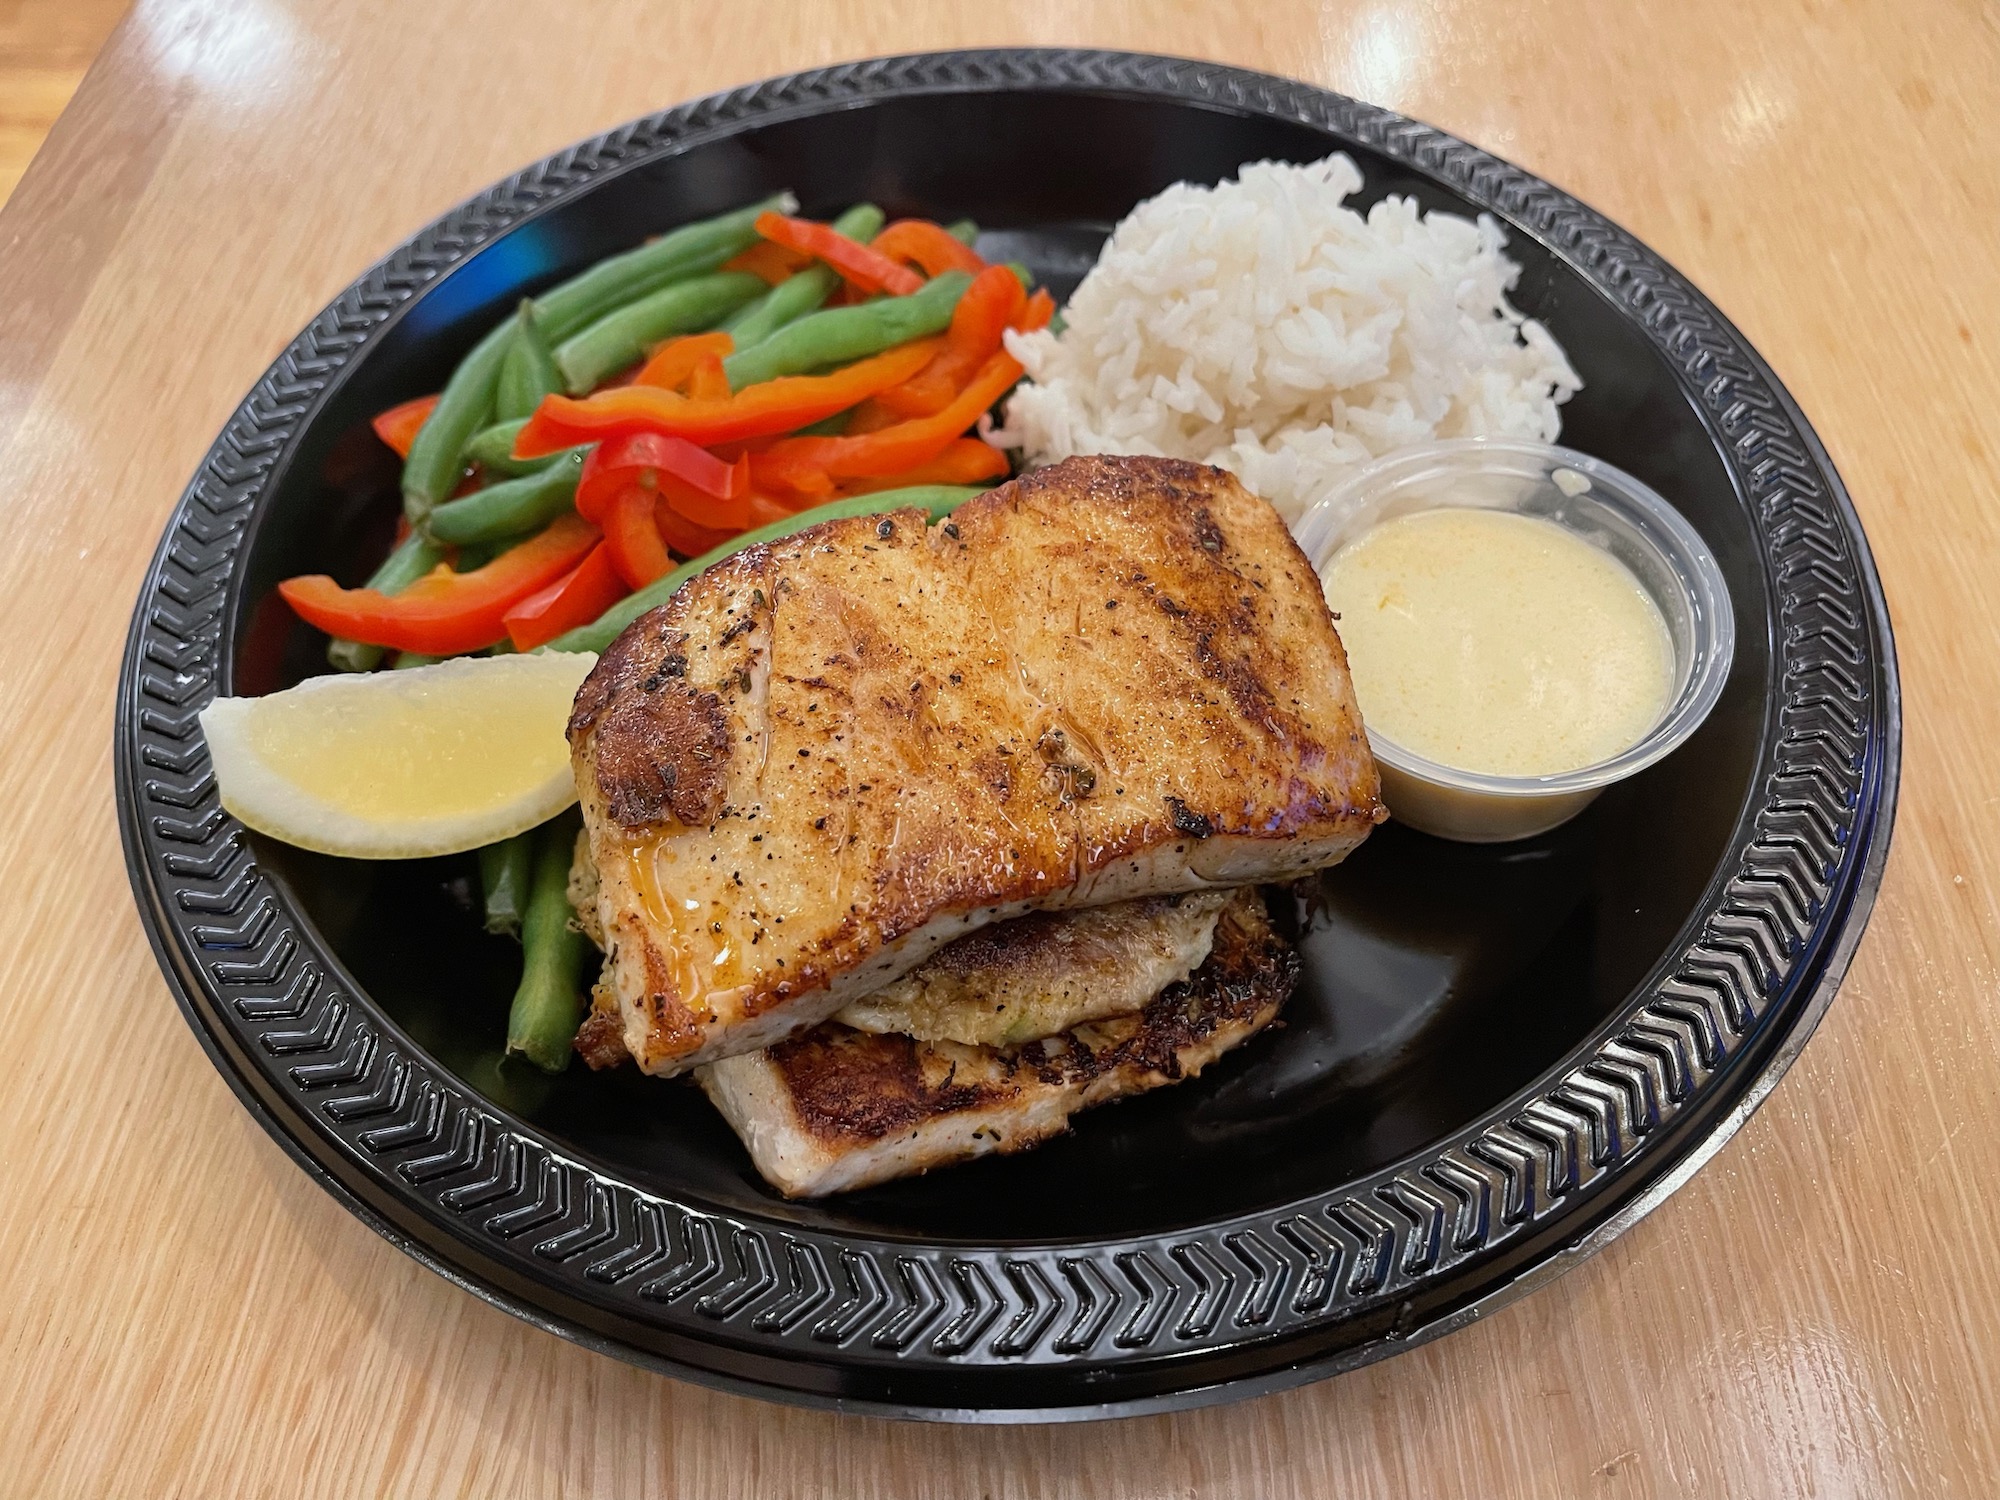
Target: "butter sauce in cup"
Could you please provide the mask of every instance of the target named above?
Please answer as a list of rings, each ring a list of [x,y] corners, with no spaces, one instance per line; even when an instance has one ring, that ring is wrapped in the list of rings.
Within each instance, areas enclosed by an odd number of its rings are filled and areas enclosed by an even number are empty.
[[[1392,816],[1423,831],[1466,842],[1496,842],[1537,835],[1574,817],[1607,786],[1652,764],[1681,744],[1715,707],[1733,656],[1734,624],[1727,589],[1713,556],[1687,521],[1651,488],[1607,463],[1553,444],[1466,438],[1408,448],[1367,466],[1311,508],[1294,529],[1339,614],[1358,699]]]

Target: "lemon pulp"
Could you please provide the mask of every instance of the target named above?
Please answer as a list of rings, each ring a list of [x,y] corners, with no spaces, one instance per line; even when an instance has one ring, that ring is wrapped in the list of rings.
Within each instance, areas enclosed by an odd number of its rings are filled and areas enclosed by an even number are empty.
[[[537,825],[575,800],[565,729],[575,690],[596,659],[588,654],[552,654],[459,659],[408,671],[316,678],[259,699],[216,699],[200,715],[224,806],[252,828],[303,847],[362,858],[418,857],[473,849]]]
[[[283,704],[274,699],[257,699],[247,724],[250,749],[264,763],[282,768],[301,793],[370,821],[429,820],[482,810],[569,767],[563,730],[575,686],[551,675],[524,676],[488,689],[479,683],[407,681],[419,675],[413,671],[382,675],[383,691],[358,694],[319,694],[327,703]]]

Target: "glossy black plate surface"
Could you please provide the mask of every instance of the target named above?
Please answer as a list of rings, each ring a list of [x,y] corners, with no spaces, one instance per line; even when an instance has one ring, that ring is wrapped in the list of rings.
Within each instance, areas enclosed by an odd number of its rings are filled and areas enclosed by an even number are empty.
[[[1221,1399],[1316,1378],[1445,1330],[1556,1273],[1663,1197],[1754,1107],[1815,1024],[1851,954],[1885,854],[1897,763],[1898,707],[1888,623],[1859,526],[1819,443],[1759,358],[1694,290],[1625,233],[1538,179],[1428,128],[1306,86],[1199,63],[1107,53],[985,52],[880,60],[774,81],[665,112],[543,161],[433,225],[342,294],[258,384],[198,473],[166,536],[136,613],[119,705],[117,788],[134,888],[168,976],[218,1066],[276,1137],[352,1209],[445,1276],[543,1326],[625,1357],[754,1394],[898,1414],[1004,1421],[1093,1416]],[[1412,192],[1428,207],[1501,216],[1523,275],[1513,298],[1559,337],[1587,383],[1565,410],[1564,441],[1636,472],[1685,512],[1721,560],[1740,624],[1735,668],[1718,710],[1686,747],[1540,840],[1478,849],[1387,827],[1294,907],[1308,976],[1285,1021],[1189,1084],[1082,1117],[1073,1135],[1038,1151],[812,1205],[779,1200],[692,1086],[575,1070],[552,1082],[495,1068],[519,950],[478,930],[471,858],[379,866],[316,858],[248,835],[218,808],[194,714],[214,692],[263,692],[319,669],[319,641],[274,600],[276,579],[309,570],[357,581],[386,546],[395,511],[393,460],[365,428],[370,413],[427,390],[515,298],[651,233],[789,185],[816,214],[868,197],[893,213],[979,219],[989,254],[1020,258],[1066,293],[1117,216],[1178,178],[1212,181],[1257,157],[1309,158],[1349,150],[1375,196]]]

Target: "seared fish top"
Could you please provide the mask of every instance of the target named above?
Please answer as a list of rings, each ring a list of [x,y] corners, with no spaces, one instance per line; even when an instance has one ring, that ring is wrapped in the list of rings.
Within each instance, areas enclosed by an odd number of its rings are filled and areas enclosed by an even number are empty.
[[[1138,1012],[1166,986],[1184,979],[1208,956],[1217,919],[1230,893],[1208,892],[1182,896],[1152,897],[1085,910],[1035,912],[978,930],[941,948],[917,968],[840,1010],[834,1019],[857,1030],[979,1045],[1004,1046],[1051,1036],[1088,1021]]]
[[[615,641],[579,692],[569,731],[599,888],[598,910],[629,1050],[647,1072],[664,1073],[767,1045],[906,973],[947,940],[1035,907],[1096,906],[1139,896],[1289,878],[1339,861],[1381,818],[1377,779],[1320,583],[1275,513],[1221,471],[1164,459],[1073,459],[976,498],[935,528],[917,510],[829,523],[745,552],[692,581]]]

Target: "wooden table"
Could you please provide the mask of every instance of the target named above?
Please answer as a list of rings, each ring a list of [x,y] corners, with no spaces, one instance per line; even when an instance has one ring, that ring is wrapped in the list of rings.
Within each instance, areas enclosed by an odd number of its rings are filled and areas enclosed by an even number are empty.
[[[0,1100],[0,1341],[14,1394],[0,1411],[0,1492],[25,1495],[892,1495],[1979,1496],[2000,1480],[2000,912],[2000,631],[2000,435],[1988,418],[2000,396],[2000,183],[1990,142],[2000,123],[2000,26],[1963,3],[1686,0],[1673,4],[1132,0],[691,5],[230,0],[156,0],[123,24],[0,219],[0,703],[2,1053],[12,1061]],[[441,210],[522,162],[648,109],[754,77],[872,52],[1032,41],[1196,53],[1318,81],[1435,122],[1542,172],[1632,228],[1709,290],[1789,382],[1846,476],[1875,547],[1896,622],[1908,710],[1897,847],[1866,942],[1819,1035],[1756,1118],[1686,1189],[1586,1267],[1481,1325],[1361,1373],[1243,1406],[1090,1428],[964,1431],[816,1415],[709,1393],[590,1355],[465,1296],[383,1243],[298,1171],[240,1108],[175,1011],[133,912],[114,826],[109,755],[114,678],[131,602],[165,516],[212,435],[268,359],[359,269]]]

